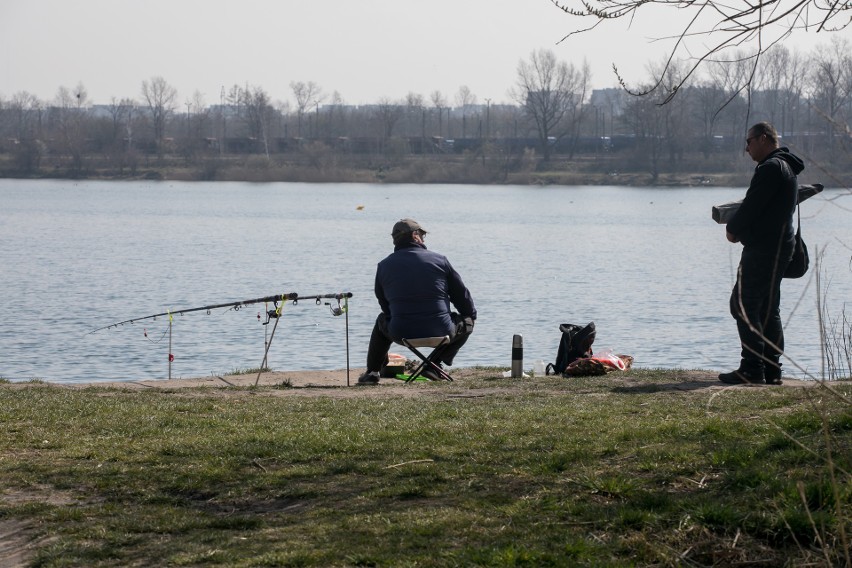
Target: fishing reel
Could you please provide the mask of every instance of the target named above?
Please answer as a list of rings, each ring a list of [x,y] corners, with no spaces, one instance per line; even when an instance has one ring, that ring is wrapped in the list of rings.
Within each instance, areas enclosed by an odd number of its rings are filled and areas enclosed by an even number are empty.
[[[266,315],[266,321],[263,322],[262,325],[268,325],[271,319],[278,319],[281,315],[281,311],[278,307],[277,302],[273,302],[274,308],[275,309],[267,310]],[[258,313],[258,320],[260,320],[260,313]]]
[[[279,314],[278,310],[272,309],[274,310],[268,310],[266,313],[266,321],[264,321],[262,325],[267,325],[269,324],[271,319],[278,319],[280,316],[280,312]]]
[[[338,302],[337,306],[333,306],[328,302],[325,303],[325,305],[329,306],[331,314],[335,317],[340,316],[347,312],[348,308],[340,305],[340,301],[338,298]]]

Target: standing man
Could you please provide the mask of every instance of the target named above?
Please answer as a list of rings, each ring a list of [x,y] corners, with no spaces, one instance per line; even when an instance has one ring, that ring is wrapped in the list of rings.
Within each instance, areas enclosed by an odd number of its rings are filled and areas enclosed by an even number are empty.
[[[733,243],[741,243],[743,247],[737,278],[730,299],[730,311],[736,322],[742,347],[741,360],[738,370],[718,375],[721,381],[730,384],[781,384],[781,355],[784,349],[783,329],[780,314],[780,283],[794,250],[793,213],[798,201],[798,189],[797,176],[804,168],[802,160],[789,152],[788,148],[779,146],[778,135],[773,126],[765,121],[750,127],[746,140],[746,151],[757,164],[748,189],[740,207],[726,227],[726,238]]]
[[[358,385],[374,385],[379,383],[379,370],[388,362],[387,353],[392,343],[403,338],[450,336],[450,342],[441,352],[440,359],[443,364],[451,365],[456,354],[472,333],[477,314],[470,292],[445,256],[428,250],[424,243],[426,231],[414,220],[406,218],[397,222],[391,231],[395,251],[378,264],[375,280],[375,293],[382,311],[378,316],[370,339],[367,357],[367,370],[358,380]],[[431,379],[438,379],[437,373],[427,368],[422,374]],[[450,304],[455,307],[458,313],[451,311]]]

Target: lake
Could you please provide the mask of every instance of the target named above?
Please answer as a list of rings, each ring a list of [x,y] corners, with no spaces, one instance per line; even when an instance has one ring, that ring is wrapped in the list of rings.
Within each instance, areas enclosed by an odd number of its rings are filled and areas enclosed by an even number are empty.
[[[123,182],[0,180],[0,290],[6,302],[0,318],[0,377],[16,381],[34,378],[64,383],[168,378],[169,326],[167,317],[90,333],[115,322],[162,312],[294,292],[304,296],[349,291],[349,357],[353,368],[363,367],[369,335],[379,307],[372,290],[376,263],[392,251],[390,228],[401,217],[415,217],[428,231],[426,246],[447,256],[471,290],[480,312],[475,333],[456,359],[457,366],[511,366],[512,335],[523,335],[526,370],[538,359],[553,362],[560,341],[559,323],[597,323],[596,349],[633,355],[637,367],[730,370],[739,363],[739,342],[727,304],[740,253],[711,218],[711,206],[743,197],[744,188],[553,187],[353,184]],[[237,311],[223,309],[173,316],[171,377],[197,377],[259,367],[271,326],[263,326],[257,316],[271,307],[260,304]],[[269,366],[277,371],[346,368],[346,318],[332,316],[329,306],[303,301],[285,306],[269,354]],[[852,196],[828,189],[802,205],[803,234],[813,257],[817,248],[826,250],[822,263],[830,313],[837,317],[851,298]],[[782,317],[786,323],[788,353],[804,371],[819,375],[821,365],[814,271],[801,280],[785,280],[782,291]],[[784,372],[798,376],[804,374],[788,363]]]

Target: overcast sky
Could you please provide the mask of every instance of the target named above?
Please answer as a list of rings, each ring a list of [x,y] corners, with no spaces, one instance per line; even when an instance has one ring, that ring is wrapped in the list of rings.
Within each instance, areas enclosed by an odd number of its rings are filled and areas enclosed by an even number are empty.
[[[291,81],[316,82],[328,96],[336,90],[348,104],[376,103],[380,98],[401,99],[411,91],[427,97],[438,89],[452,105],[461,85],[467,85],[479,101],[509,102],[519,60],[539,48],[551,48],[559,58],[580,67],[585,57],[591,66],[595,88],[616,86],[611,64],[616,63],[629,80],[644,79],[648,62],[662,60],[668,44],[650,40],[671,32],[655,29],[669,20],[647,17],[636,21],[611,23],[607,28],[559,42],[577,23],[546,0],[238,0],[0,0],[0,96],[7,98],[25,90],[44,100],[53,100],[60,85],[73,89],[81,82],[93,103],[109,104],[111,97],[140,99],[141,81],[160,75],[177,90],[181,105],[199,91],[207,104],[219,103],[222,87],[241,86],[262,87],[274,101],[292,101]]]

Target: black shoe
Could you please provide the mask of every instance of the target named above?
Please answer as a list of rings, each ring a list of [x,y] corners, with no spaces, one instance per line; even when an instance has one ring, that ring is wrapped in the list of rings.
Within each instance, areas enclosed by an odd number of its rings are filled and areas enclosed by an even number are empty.
[[[357,386],[370,386],[379,384],[379,374],[376,372],[371,372],[367,371],[358,378]]]
[[[764,376],[766,384],[771,385],[782,385],[782,374],[780,361],[771,359],[765,363]]]
[[[432,381],[439,381],[445,378],[436,370],[430,366],[421,371],[420,375]]]
[[[728,373],[723,373],[719,375],[719,380],[724,383],[729,384],[764,384],[764,377],[762,372],[755,372],[738,369]]]

